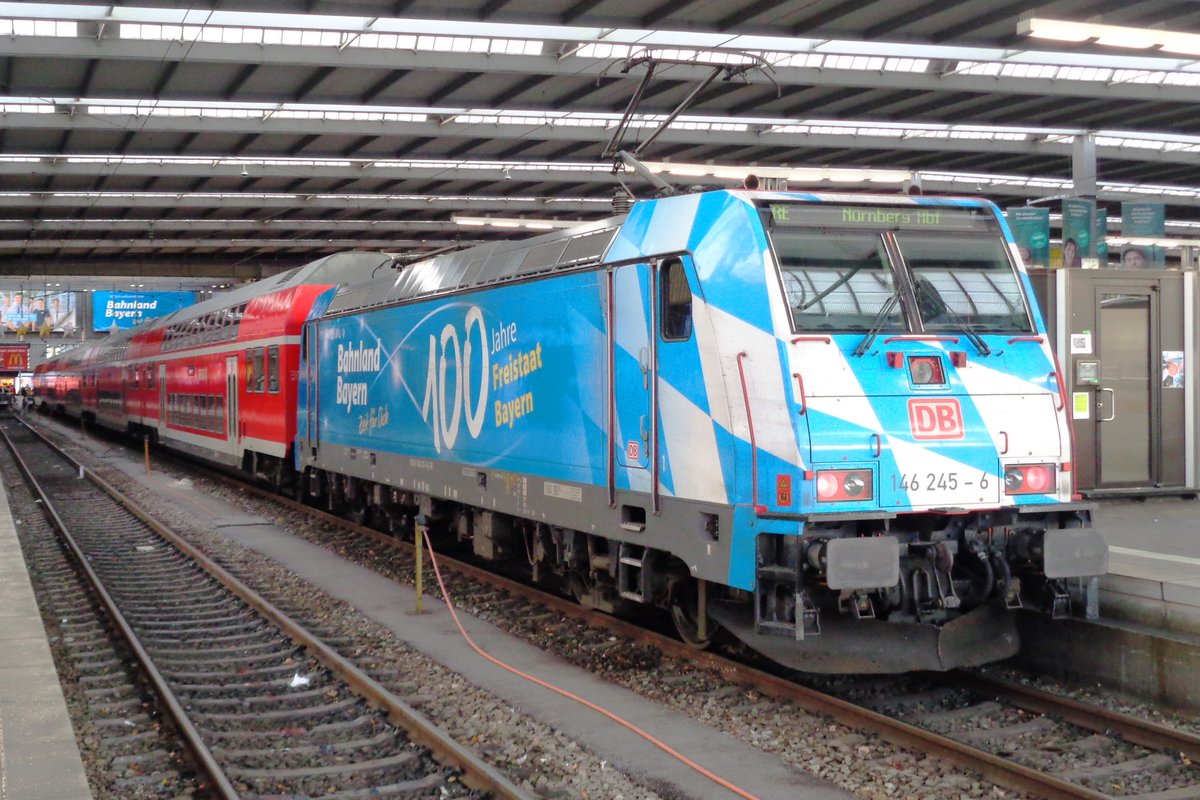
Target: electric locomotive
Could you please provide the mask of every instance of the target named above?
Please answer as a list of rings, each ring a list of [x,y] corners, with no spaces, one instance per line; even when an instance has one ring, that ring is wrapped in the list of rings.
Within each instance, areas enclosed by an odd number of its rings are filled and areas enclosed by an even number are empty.
[[[585,605],[612,612],[643,604],[668,609],[682,637],[702,647],[720,630],[779,662],[813,672],[888,672],[979,664],[1011,655],[1019,648],[1012,609],[1029,606],[1062,616],[1070,606],[1066,580],[1106,572],[1108,552],[1086,505],[1072,498],[1070,429],[1060,374],[1011,234],[994,205],[975,199],[719,191],[640,201],[624,216],[518,242],[494,243],[405,265],[372,280],[329,291],[314,304],[301,343],[294,470],[299,492],[402,533],[423,525],[433,536],[469,542],[474,554],[562,584]]]

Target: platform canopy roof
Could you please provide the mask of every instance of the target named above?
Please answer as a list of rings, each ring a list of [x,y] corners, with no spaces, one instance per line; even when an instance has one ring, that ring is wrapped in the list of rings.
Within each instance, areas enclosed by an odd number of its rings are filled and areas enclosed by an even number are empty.
[[[1073,160],[1094,145],[1097,199],[1116,217],[1122,199],[1167,203],[1170,234],[1200,240],[1200,4],[1184,0],[433,0],[143,0],[111,3],[0,2],[0,274],[258,274],[354,247],[424,252],[607,216],[622,183],[643,197],[654,189],[632,175],[616,175],[606,148],[644,74],[654,64],[622,145],[633,150],[712,73],[689,107],[640,154],[666,181],[682,187],[738,185],[746,173],[787,180],[792,189],[899,191],[915,178],[926,192],[984,195],[1006,206],[1038,201],[1058,212],[1057,198],[1074,195]]]

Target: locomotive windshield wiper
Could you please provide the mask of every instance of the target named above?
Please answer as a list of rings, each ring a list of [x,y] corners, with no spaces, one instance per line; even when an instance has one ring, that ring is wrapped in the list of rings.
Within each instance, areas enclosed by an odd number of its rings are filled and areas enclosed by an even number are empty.
[[[952,324],[963,332],[966,337],[974,344],[980,354],[985,356],[991,354],[991,348],[973,326],[963,316],[948,305],[931,282],[924,278],[916,278],[915,285],[919,310],[924,320],[927,315],[930,319],[941,316],[948,317]]]
[[[886,318],[899,301],[900,295],[898,287],[885,301],[878,311],[867,333],[852,353],[856,356],[863,356],[877,337],[885,322]]]

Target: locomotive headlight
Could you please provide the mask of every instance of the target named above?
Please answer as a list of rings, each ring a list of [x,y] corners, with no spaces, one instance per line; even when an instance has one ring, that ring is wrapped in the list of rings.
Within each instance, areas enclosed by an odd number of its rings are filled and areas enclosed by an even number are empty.
[[[857,469],[853,470],[824,470],[816,472],[816,493],[818,502],[840,502],[870,500],[873,496],[873,478],[872,471],[868,469]]]
[[[914,385],[942,384],[946,382],[941,360],[938,356],[921,356],[908,358],[910,377]]]
[[[1005,468],[1004,480],[1005,494],[1009,495],[1030,494],[1042,494],[1053,490],[1056,482],[1056,467],[1052,464],[1032,464],[1028,465],[1010,465]]]

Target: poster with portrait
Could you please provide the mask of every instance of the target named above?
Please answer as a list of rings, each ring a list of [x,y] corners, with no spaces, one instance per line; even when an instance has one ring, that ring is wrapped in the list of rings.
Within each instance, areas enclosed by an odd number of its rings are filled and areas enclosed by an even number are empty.
[[[1165,204],[1159,203],[1122,202],[1122,237],[1128,239],[1162,239],[1165,235]],[[1141,244],[1129,243],[1122,248],[1121,267],[1128,269],[1145,269],[1149,268],[1164,269],[1166,265],[1165,251],[1162,247],[1151,244]]]
[[[0,291],[0,329],[12,333],[44,336],[57,335],[72,335],[78,328],[76,294],[72,292],[29,291],[22,289]]]
[[[1046,268],[1050,266],[1050,221],[1048,208],[1026,207],[1018,207],[1006,210],[1005,215],[1026,267],[1037,268]]]
[[[1185,356],[1183,351],[1162,351],[1162,381],[1161,385],[1165,388],[1184,388],[1186,375],[1185,370]]]
[[[1081,267],[1085,258],[1095,258],[1094,240],[1095,216],[1095,201],[1079,198],[1063,200],[1062,213],[1063,217],[1062,228],[1062,267]]]
[[[1098,207],[1095,212],[1094,219],[1093,242],[1096,258],[1100,267],[1104,267],[1107,263],[1108,257],[1107,230],[1107,209]]]

